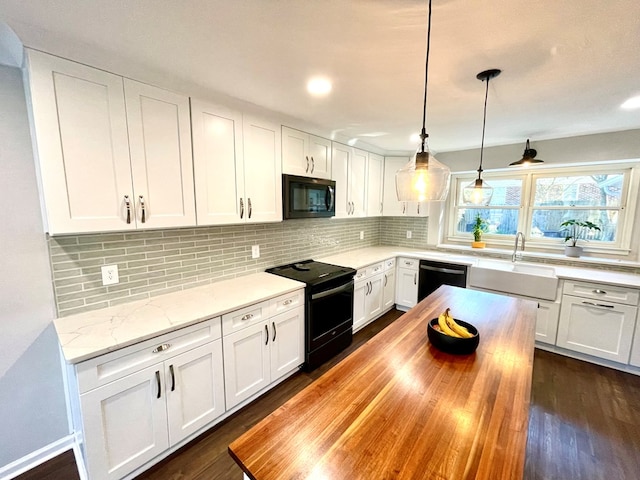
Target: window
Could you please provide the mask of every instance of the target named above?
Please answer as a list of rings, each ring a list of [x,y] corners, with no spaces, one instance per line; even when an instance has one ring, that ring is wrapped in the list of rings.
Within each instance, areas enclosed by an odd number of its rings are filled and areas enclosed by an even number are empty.
[[[626,208],[632,191],[638,193],[637,180],[632,183],[634,166],[616,164],[608,166],[564,168],[548,167],[516,172],[512,170],[507,171],[483,172],[483,178],[495,189],[489,206],[464,205],[462,189],[476,177],[472,174],[455,174],[453,178],[448,236],[448,241],[461,243],[469,241],[473,221],[478,213],[487,221],[488,227],[484,239],[490,243],[497,244],[511,242],[518,231],[522,231],[529,243],[540,248],[563,248],[565,232],[561,225],[565,220],[573,219],[592,222],[600,227],[602,231],[589,231],[586,236],[590,248],[610,250],[628,250],[634,213]],[[633,208],[636,202],[630,202],[629,206]]]

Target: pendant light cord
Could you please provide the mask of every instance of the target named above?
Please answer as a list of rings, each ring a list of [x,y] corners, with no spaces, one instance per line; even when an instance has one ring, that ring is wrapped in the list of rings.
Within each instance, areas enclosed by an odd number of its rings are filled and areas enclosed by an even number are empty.
[[[482,168],[483,156],[485,133],[486,120],[487,104],[488,92],[490,77],[487,77],[486,82],[486,87],[484,105],[483,123],[482,136],[481,146],[480,163],[478,171],[479,175],[479,179],[483,170]]]
[[[426,51],[425,72],[424,100],[423,103],[423,116],[421,136],[421,151],[424,152],[425,150],[425,141],[428,136],[426,132],[426,121],[427,99],[428,74],[429,68],[430,39],[431,22],[432,2],[433,1],[429,0],[428,5],[427,39]]]

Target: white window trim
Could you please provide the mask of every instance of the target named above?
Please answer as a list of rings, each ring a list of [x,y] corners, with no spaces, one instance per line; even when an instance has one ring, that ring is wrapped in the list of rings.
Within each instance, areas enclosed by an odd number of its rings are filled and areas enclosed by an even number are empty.
[[[518,217],[518,231],[525,232],[527,246],[538,251],[547,251],[556,253],[564,250],[565,242],[552,239],[531,238],[529,228],[533,213],[533,191],[535,179],[551,175],[566,175],[571,176],[585,172],[593,173],[622,172],[625,176],[621,201],[617,240],[616,244],[603,244],[596,242],[584,242],[583,246],[587,252],[624,256],[630,254],[633,225],[636,214],[636,201],[640,187],[640,164],[638,160],[626,160],[603,163],[531,167],[522,172],[511,169],[488,170],[483,172],[483,178],[491,185],[491,179],[506,178],[522,178],[523,187]],[[451,183],[451,191],[447,204],[445,244],[470,245],[471,236],[456,232],[457,219],[456,212],[456,201],[459,197],[461,189],[477,177],[477,172],[457,172],[452,174]],[[485,232],[483,239],[490,247],[512,249],[515,235],[496,235]],[[511,207],[492,207],[500,209]]]

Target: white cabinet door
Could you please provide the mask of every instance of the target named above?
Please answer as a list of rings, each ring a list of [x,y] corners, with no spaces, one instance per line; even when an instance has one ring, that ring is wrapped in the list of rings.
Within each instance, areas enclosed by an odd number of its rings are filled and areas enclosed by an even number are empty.
[[[406,215],[408,207],[407,202],[399,202],[397,198],[395,178],[395,173],[409,161],[409,157],[385,157],[384,162],[383,199],[383,216],[399,216]]]
[[[218,339],[212,342],[179,355],[165,362],[165,379],[169,425],[169,437],[171,446],[203,427],[225,412],[224,393],[224,382],[222,352],[222,340]]]
[[[37,164],[45,210],[46,229],[51,234],[80,233],[84,232],[135,229],[135,220],[126,223],[125,195],[133,199],[126,114],[122,78],[109,73],[35,51],[27,50],[27,72],[31,107],[30,112],[35,138],[34,151],[38,160]]]
[[[396,304],[404,307],[411,308],[417,304],[418,292],[418,271],[413,269],[398,268],[397,273],[398,276],[396,280]]]
[[[304,132],[284,126],[282,126],[282,159],[283,173],[295,175],[329,179],[331,178],[331,141],[327,139],[308,134]]]
[[[368,289],[368,281],[366,280],[354,283],[354,300],[353,323],[352,329],[354,333],[365,325],[367,320],[366,300]]]
[[[226,408],[230,409],[264,388],[270,383],[270,366],[269,333],[267,324],[259,323],[230,334],[223,337],[223,350],[225,381],[225,390]]]
[[[318,178],[331,179],[332,169],[331,140],[311,135],[309,137],[309,155],[311,162],[311,167],[310,176]]]
[[[560,309],[560,303],[546,302],[539,299],[538,304],[536,323],[535,336],[536,341],[554,345],[556,344],[556,339]]]
[[[368,153],[367,176],[367,202],[366,213],[368,217],[382,216],[383,207],[383,173],[384,159],[382,156],[372,153]]]
[[[368,281],[369,285],[369,292],[366,298],[367,322],[369,322],[381,315],[383,307],[384,293],[384,289],[383,285],[384,279],[383,273],[370,277]]]
[[[609,360],[625,363],[629,361],[632,339],[636,321],[637,307],[633,306],[593,301],[578,297],[563,295],[557,335],[557,346]],[[606,306],[598,306],[596,302],[601,304]]]
[[[386,310],[390,308],[395,304],[395,299],[396,275],[394,269],[391,269],[384,272],[383,277],[383,310]]]
[[[640,326],[637,324],[636,328],[632,348],[630,359],[630,364],[637,367],[640,367]]]
[[[354,148],[349,170],[349,187],[350,191],[349,196],[352,203],[351,216],[356,217],[365,217],[366,215],[367,172],[368,152]]]
[[[125,78],[124,83],[132,170],[134,186],[134,209],[138,228],[151,228],[191,226],[196,224],[191,135],[188,97]]]
[[[336,182],[335,205],[335,218],[345,218],[350,216],[351,212],[351,203],[349,195],[349,170],[353,155],[353,148],[351,147],[334,142],[332,145],[332,178]]]
[[[162,364],[158,364],[93,390],[80,396],[81,409],[84,422],[84,437],[88,472],[91,479],[101,479],[116,480],[149,461],[168,448],[169,444],[165,398],[167,393]]]
[[[298,308],[275,316],[270,319],[270,336],[271,382],[273,382],[297,367],[304,363],[304,308]]]
[[[240,223],[240,200],[244,195],[244,178],[242,132],[242,116],[240,112],[197,100],[191,99],[191,113],[193,144],[193,154],[197,221],[198,225],[207,225]]]
[[[243,120],[244,181],[245,203],[243,217],[249,222],[257,223],[262,222],[274,222],[282,220],[281,138],[280,125],[266,120],[244,115]]]

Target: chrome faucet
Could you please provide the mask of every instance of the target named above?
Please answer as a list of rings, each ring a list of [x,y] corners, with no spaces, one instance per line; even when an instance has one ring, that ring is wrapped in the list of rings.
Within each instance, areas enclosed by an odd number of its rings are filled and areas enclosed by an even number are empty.
[[[518,255],[518,241],[521,237],[522,241],[522,248],[521,246],[522,253],[525,249],[525,238],[523,233],[521,232],[517,232],[515,239],[514,249],[512,255],[512,262],[516,262],[517,259],[522,258],[522,254]]]

